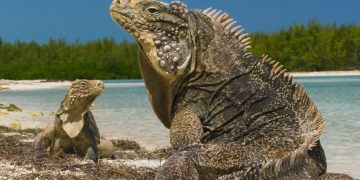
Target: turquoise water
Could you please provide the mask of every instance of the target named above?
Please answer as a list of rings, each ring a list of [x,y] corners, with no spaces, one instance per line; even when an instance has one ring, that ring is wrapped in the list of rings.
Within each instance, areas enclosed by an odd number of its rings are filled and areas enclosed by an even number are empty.
[[[323,114],[326,124],[326,132],[321,136],[321,140],[326,153],[328,164],[328,170],[334,172],[343,172],[348,173],[356,177],[360,177],[360,172],[358,172],[360,165],[360,82],[360,76],[335,76],[331,77],[299,77],[295,79],[301,83],[315,102]],[[168,130],[158,121],[149,104],[142,81],[131,81],[116,80],[112,81],[104,81],[106,88],[104,92],[95,102],[95,107],[93,112],[101,132],[106,137],[118,137],[134,139],[144,145],[153,147],[169,145],[169,139]],[[35,124],[41,127],[53,119],[48,114],[57,110],[59,105],[67,91],[67,87],[41,90],[12,91],[0,92],[0,102],[7,102],[16,104],[26,112],[31,112],[38,111],[45,112],[45,116],[37,119],[32,118]]]

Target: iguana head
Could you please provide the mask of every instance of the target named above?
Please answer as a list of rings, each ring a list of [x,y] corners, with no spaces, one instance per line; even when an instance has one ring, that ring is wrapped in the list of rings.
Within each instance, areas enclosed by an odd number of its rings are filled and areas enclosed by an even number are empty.
[[[83,114],[89,109],[96,97],[100,95],[104,89],[104,85],[102,81],[96,80],[77,80],[72,83],[70,88],[62,103],[60,108],[57,113],[57,117],[63,122],[63,129],[71,138],[75,137],[79,134],[83,127],[84,123]]]
[[[179,2],[173,2],[169,4],[151,0],[114,0],[110,8],[111,15],[115,22],[134,36],[140,46],[141,51],[145,54],[148,62],[154,70],[166,79],[173,79],[183,74],[190,61],[191,57],[188,26],[188,18],[187,13],[189,13],[187,6]]]
[[[74,111],[82,112],[88,110],[95,98],[101,94],[104,89],[104,85],[102,81],[96,80],[77,80],[72,83],[70,88],[62,105],[64,105],[66,109],[70,109]]]

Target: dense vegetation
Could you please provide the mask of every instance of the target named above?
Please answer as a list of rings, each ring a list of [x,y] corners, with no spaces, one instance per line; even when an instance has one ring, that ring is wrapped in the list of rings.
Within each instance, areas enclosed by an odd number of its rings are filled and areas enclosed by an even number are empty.
[[[47,44],[41,44],[34,42],[29,43],[18,41],[11,43],[5,42],[0,39],[0,79],[49,79],[53,80],[62,79],[90,78],[105,79],[141,78],[137,62],[137,44],[125,42],[119,43],[112,39],[105,39],[83,43],[67,43],[66,40],[58,40],[50,39]],[[284,29],[277,32],[268,34],[262,33],[256,33],[252,34],[253,49],[252,50],[255,55],[268,54],[283,64],[291,71],[310,71],[333,70],[345,70],[360,69],[360,26],[348,25],[344,25],[339,27],[335,25],[322,25],[312,19],[307,25],[295,25],[286,30]]]
[[[267,54],[283,64],[289,71],[313,71],[336,70],[349,70],[360,69],[360,26],[348,25],[343,25],[339,27],[335,25],[322,25],[314,20],[310,20],[307,26],[301,25],[295,25],[286,30],[281,30],[278,32],[269,34],[259,33],[255,33],[252,35],[253,53],[258,55]]]
[[[28,43],[17,41],[13,43],[7,43],[0,40],[0,79],[47,79],[51,80],[84,78],[95,79],[118,79],[141,78],[137,62],[137,44],[124,42],[119,44],[112,39],[105,39],[96,41],[92,41],[85,44],[78,43],[70,44],[63,40],[55,40],[51,39],[47,44],[39,44],[35,42]]]

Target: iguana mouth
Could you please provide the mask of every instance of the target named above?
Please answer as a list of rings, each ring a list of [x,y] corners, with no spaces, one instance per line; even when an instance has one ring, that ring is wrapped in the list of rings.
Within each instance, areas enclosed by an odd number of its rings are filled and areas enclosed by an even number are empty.
[[[138,22],[138,26],[135,25],[132,21],[130,12],[125,12],[127,11],[122,10],[118,4],[113,4],[110,6],[110,10],[111,16],[115,22],[116,22],[128,32],[138,39],[141,37],[139,37],[138,28],[142,28],[142,23]],[[145,27],[144,25],[143,27]]]

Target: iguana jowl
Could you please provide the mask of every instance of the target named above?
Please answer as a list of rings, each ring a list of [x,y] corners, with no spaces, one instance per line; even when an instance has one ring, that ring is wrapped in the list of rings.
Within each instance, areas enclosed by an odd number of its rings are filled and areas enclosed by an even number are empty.
[[[262,177],[266,179],[277,178],[314,178],[326,172],[326,160],[319,139],[324,127],[321,114],[302,88],[297,83],[292,82],[292,78],[280,64],[265,56],[261,58],[254,57],[250,52],[250,39],[229,15],[217,10],[208,9],[203,11],[197,10],[191,11],[183,4],[177,1],[169,4],[151,0],[114,0],[110,8],[112,18],[123,28],[132,34],[139,44],[139,64],[154,111],[165,126],[171,129],[173,135],[171,141],[173,145],[183,147],[176,153],[170,157],[157,178],[201,177],[205,178],[206,172],[210,172],[212,178],[231,177],[253,178]],[[197,143],[192,136],[187,139],[179,136],[180,132],[191,135],[199,135],[195,124],[193,129],[186,129],[187,125],[181,126],[181,122],[188,123],[189,118],[195,118],[191,122],[200,122],[203,131],[199,138],[201,143]],[[176,125],[171,125],[175,117]]]
[[[75,153],[83,157],[89,158],[97,162],[98,160],[98,146],[100,142],[100,134],[94,118],[90,110],[89,109],[96,97],[100,95],[104,89],[104,83],[98,80],[77,80],[72,83],[67,94],[61,104],[61,106],[56,114],[55,120],[48,125],[35,139],[34,144],[35,148],[39,151],[48,148],[51,150],[56,149],[60,149],[68,153]]]

